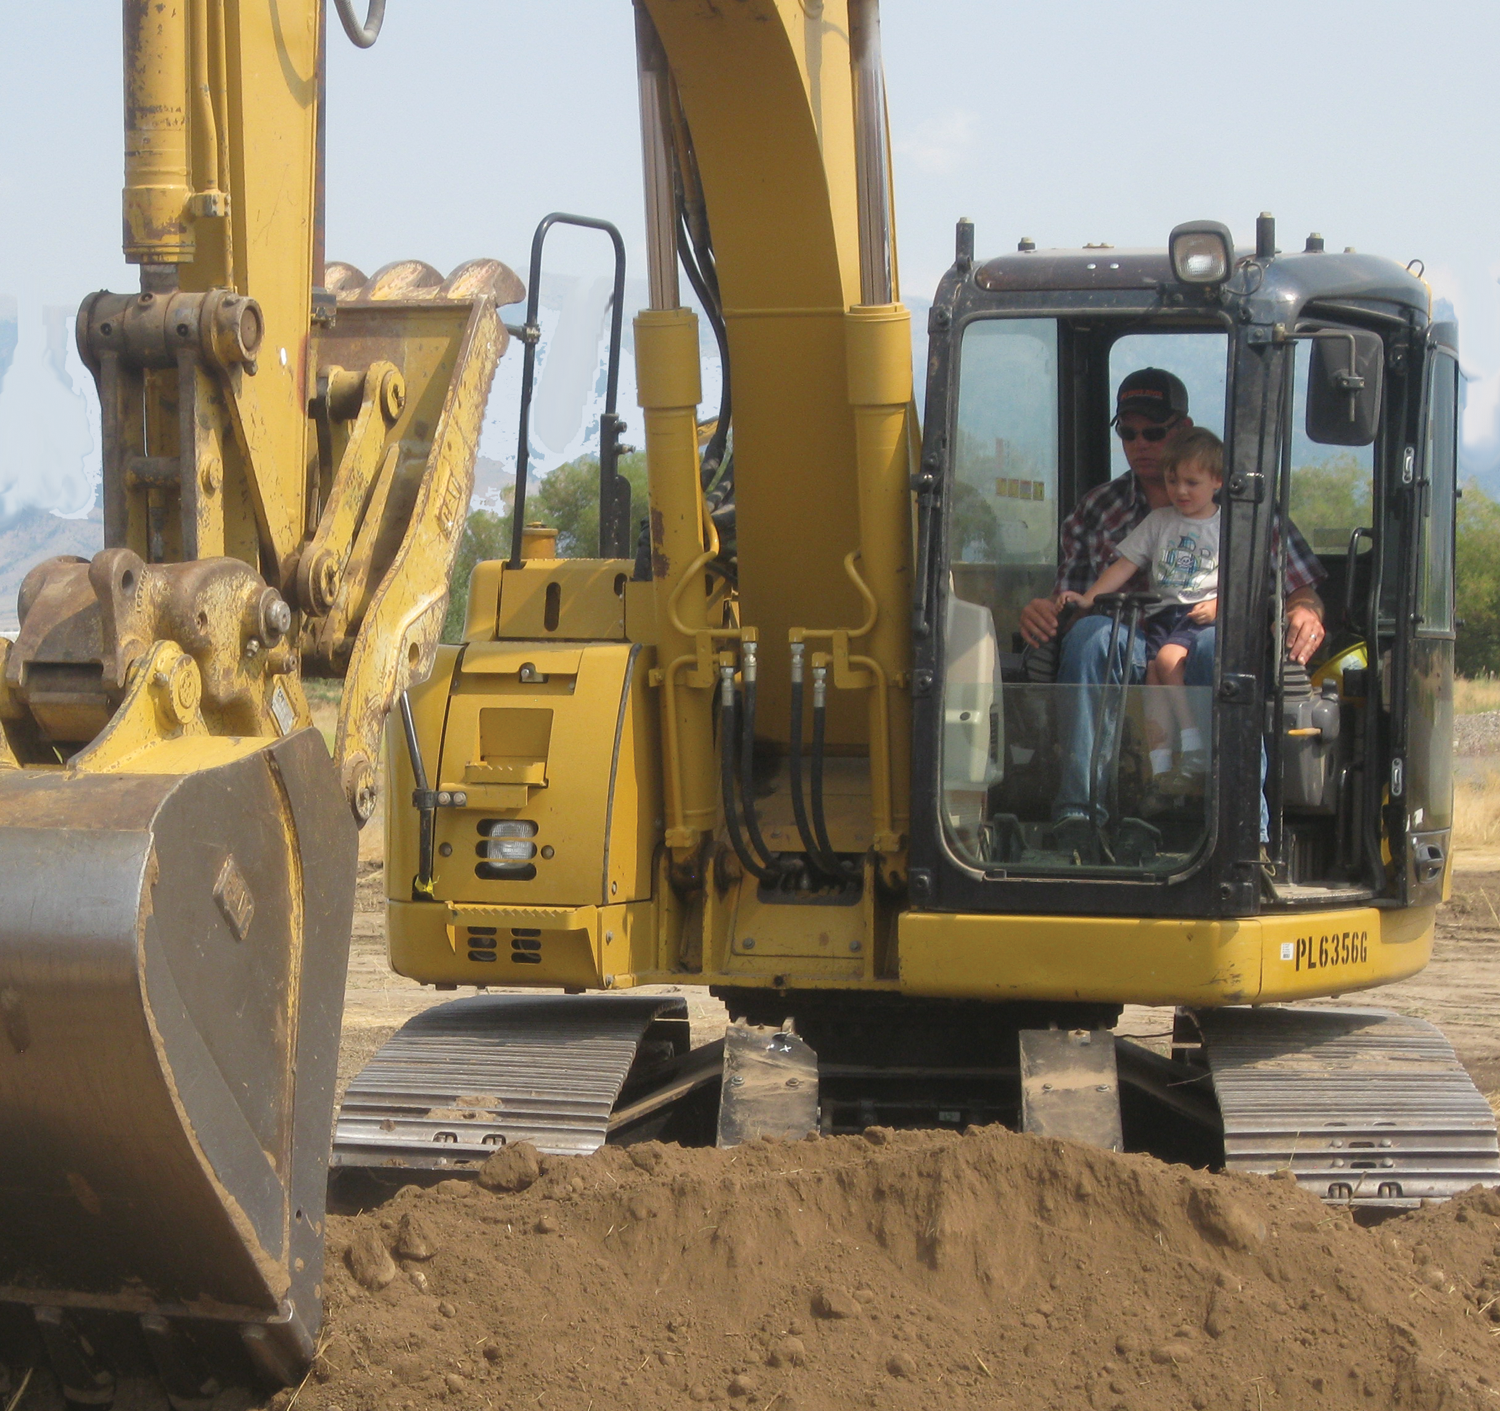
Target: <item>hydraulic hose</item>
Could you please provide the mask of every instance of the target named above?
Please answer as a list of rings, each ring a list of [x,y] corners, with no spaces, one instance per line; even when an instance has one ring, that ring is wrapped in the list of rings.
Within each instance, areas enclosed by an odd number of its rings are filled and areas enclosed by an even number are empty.
[[[811,775],[811,802],[813,827],[820,854],[830,860],[837,868],[837,875],[843,880],[853,880],[858,874],[834,853],[828,834],[824,805],[823,783],[826,725],[827,671],[826,666],[814,666],[813,671],[813,721]]]
[[[732,848],[744,869],[763,883],[774,886],[779,874],[767,868],[749,852],[742,833],[735,796],[735,750],[737,709],[733,665],[725,664],[720,667],[721,698],[720,719],[720,759],[722,798],[726,825]]]
[[[809,821],[803,787],[802,749],[805,693],[804,665],[805,643],[795,642],[790,645],[791,662],[790,750],[788,760],[789,783],[796,826],[803,849],[815,869],[831,879],[842,880],[842,873],[835,859],[830,858],[819,846]]]
[[[386,0],[369,0],[366,17],[362,26],[357,19],[352,0],[335,0],[337,11],[346,34],[352,43],[361,48],[369,48],[375,43],[383,22]]]
[[[754,803],[755,794],[753,774],[757,686],[757,642],[744,640],[742,647],[743,708],[741,714],[740,783],[742,801],[750,846],[764,860],[772,877],[779,877],[783,869],[778,855],[768,847],[761,831]]]
[[[730,374],[727,335],[711,270],[706,261],[700,263],[699,254],[692,241],[685,209],[679,206],[678,253],[690,285],[704,308],[720,354],[721,374],[720,404],[714,432],[704,449],[701,470],[703,489],[710,489],[722,463],[732,414]]]

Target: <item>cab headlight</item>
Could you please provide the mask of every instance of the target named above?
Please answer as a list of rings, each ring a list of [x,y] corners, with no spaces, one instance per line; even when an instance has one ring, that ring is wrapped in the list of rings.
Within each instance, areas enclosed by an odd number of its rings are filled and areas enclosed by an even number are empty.
[[[1169,254],[1174,275],[1178,282],[1202,286],[1222,283],[1228,276],[1233,264],[1233,243],[1229,229],[1220,222],[1200,221],[1182,224],[1173,229],[1169,238]]]

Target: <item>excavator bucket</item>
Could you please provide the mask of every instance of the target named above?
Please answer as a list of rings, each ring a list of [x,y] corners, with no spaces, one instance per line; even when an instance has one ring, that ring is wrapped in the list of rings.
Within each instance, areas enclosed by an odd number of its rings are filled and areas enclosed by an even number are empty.
[[[113,1367],[157,1375],[177,1405],[199,1400],[238,1372],[283,1382],[310,1361],[319,1324],[326,1164],[356,861],[356,828],[319,732],[306,728],[279,740],[199,741],[225,761],[183,774],[14,769],[0,772],[0,1233],[0,1361],[25,1367],[44,1353],[73,1403],[107,1404]]]

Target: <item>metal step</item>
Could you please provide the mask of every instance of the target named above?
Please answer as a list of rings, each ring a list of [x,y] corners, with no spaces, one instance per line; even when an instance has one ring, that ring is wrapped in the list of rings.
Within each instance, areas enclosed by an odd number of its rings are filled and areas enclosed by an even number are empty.
[[[1229,1170],[1264,1173],[1290,1168],[1300,1184],[1328,1202],[1376,1206],[1415,1206],[1424,1200],[1445,1199],[1476,1184],[1500,1185],[1500,1160],[1495,1117],[1439,1029],[1422,1020],[1378,1009],[1235,1008],[1195,1012],[1223,1118],[1226,1165]]]
[[[643,1043],[668,1055],[686,1053],[689,1039],[686,1000],[678,995],[483,995],[442,1004],[415,1016],[387,1042],[348,1087],[336,1123],[332,1163],[339,1167],[399,1167],[463,1170],[478,1166],[501,1145],[525,1140],[544,1153],[588,1154],[603,1145],[614,1105]]]

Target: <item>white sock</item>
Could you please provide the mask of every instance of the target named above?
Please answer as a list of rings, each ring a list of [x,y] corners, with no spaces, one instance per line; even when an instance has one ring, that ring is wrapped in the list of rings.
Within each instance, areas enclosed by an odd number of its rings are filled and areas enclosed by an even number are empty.
[[[1153,774],[1162,774],[1171,770],[1173,762],[1173,752],[1169,749],[1165,747],[1151,750],[1149,756]]]
[[[1201,752],[1204,748],[1204,744],[1201,731],[1196,727],[1186,727],[1181,730],[1180,737],[1181,748],[1183,752]]]

